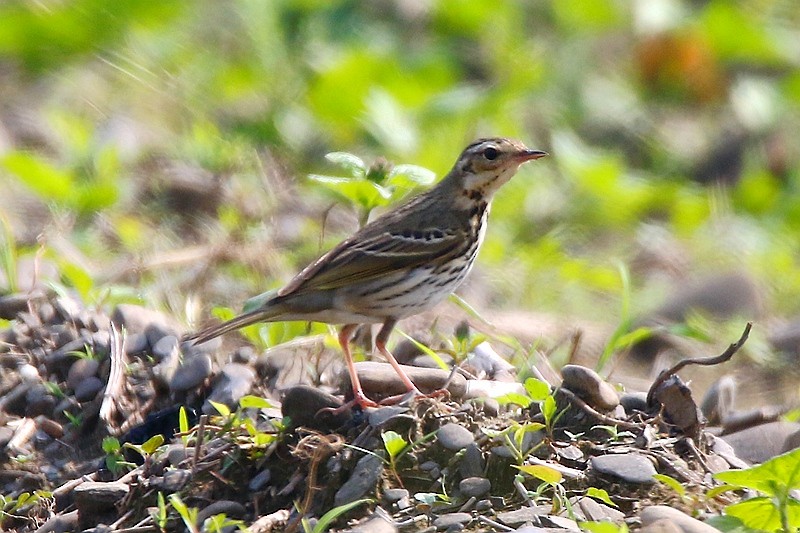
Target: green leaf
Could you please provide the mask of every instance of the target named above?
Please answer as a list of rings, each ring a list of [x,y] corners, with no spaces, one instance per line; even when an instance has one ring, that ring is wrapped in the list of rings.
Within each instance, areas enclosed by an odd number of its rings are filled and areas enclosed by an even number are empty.
[[[586,495],[593,498],[601,501],[613,507],[618,507],[610,498],[606,490],[593,487],[589,487],[587,490]]]
[[[433,183],[436,178],[436,174],[430,170],[416,165],[402,164],[394,167],[389,175],[390,183],[401,186],[418,185],[427,186]],[[403,183],[407,180],[409,183]],[[400,179],[405,177],[406,180]]]
[[[343,168],[349,172],[352,177],[356,178],[360,178],[365,176],[367,169],[367,165],[362,159],[355,155],[347,152],[331,152],[324,157],[329,161]]]
[[[179,410],[179,429],[180,433],[187,433],[189,430],[188,414],[184,406],[181,406]]]
[[[772,531],[781,530],[781,519],[779,509],[771,498],[765,497],[757,497],[727,506],[724,510],[725,515],[737,518],[746,526],[754,529],[761,530]],[[789,517],[789,524],[797,526],[800,522],[800,502],[791,499],[787,504],[787,513]]]
[[[496,401],[501,405],[515,404],[520,406],[526,409],[533,401],[531,398],[525,395],[518,393],[511,392],[496,398]]]
[[[346,200],[363,208],[367,209],[371,209],[375,207],[385,205],[392,196],[391,191],[380,185],[366,179],[356,179],[316,175],[311,174],[308,178],[319,183]]]
[[[231,411],[228,406],[222,403],[216,402],[209,400],[210,404],[216,409],[221,416],[226,417],[231,416]]]
[[[4,168],[18,177],[19,181],[25,185],[45,200],[52,200],[69,203],[76,189],[72,175],[56,168],[30,153],[17,151],[7,154],[0,162]]]
[[[543,381],[532,377],[526,379],[524,383],[525,389],[530,397],[535,401],[542,401],[551,395],[550,385]]]
[[[587,531],[591,533],[628,533],[629,530],[627,524],[616,524],[605,521],[590,521],[586,522],[577,522],[582,531]]]
[[[313,533],[324,533],[329,530],[330,524],[340,516],[354,508],[365,503],[371,503],[373,499],[363,498],[334,508],[325,513],[319,520],[313,529]]]
[[[118,439],[114,437],[105,437],[102,442],[102,448],[105,453],[108,454],[114,453],[119,451],[121,447],[120,443]]]
[[[543,465],[522,465],[524,466],[511,465],[528,475],[534,477],[552,485],[560,483],[562,479],[561,473],[553,468]]]
[[[392,459],[396,457],[405,449],[408,444],[401,435],[393,431],[387,431],[381,434],[385,449]]]
[[[775,457],[759,465],[743,470],[731,470],[715,474],[714,478],[724,483],[754,489],[770,496],[780,496],[792,489],[800,488],[800,447],[791,451]]]
[[[686,495],[686,489],[680,482],[673,478],[667,475],[661,474],[653,474],[653,478],[665,484],[671,488],[682,497]]]
[[[146,454],[151,455],[164,443],[164,439],[163,435],[159,434],[152,437],[140,446]]]
[[[547,424],[550,424],[554,419],[556,413],[557,407],[555,399],[553,396],[547,396],[542,403],[541,410]]]
[[[253,395],[244,395],[239,401],[239,405],[243,408],[250,408],[265,409],[274,406],[265,398]]]

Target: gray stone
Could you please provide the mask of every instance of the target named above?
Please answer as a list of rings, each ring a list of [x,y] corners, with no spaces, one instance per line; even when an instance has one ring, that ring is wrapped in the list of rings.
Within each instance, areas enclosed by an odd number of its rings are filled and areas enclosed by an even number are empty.
[[[800,424],[792,422],[779,421],[760,425],[732,433],[719,437],[729,444],[734,450],[737,457],[752,463],[761,463],[785,451],[787,439],[800,430]]]
[[[25,417],[34,418],[40,415],[49,414],[57,403],[56,398],[50,394],[43,384],[38,383],[31,386],[27,391],[25,395]]]
[[[443,447],[449,450],[456,451],[462,450],[475,441],[474,436],[469,430],[455,423],[448,423],[439,429],[437,433],[437,440]]]
[[[672,507],[659,505],[644,508],[640,514],[641,521],[643,526],[648,526],[660,520],[666,520],[674,525],[678,526],[683,533],[718,533],[717,529],[691,517]]]
[[[385,517],[376,513],[365,520],[361,523],[356,525],[352,529],[344,530],[343,533],[396,533],[399,529]]]
[[[620,397],[620,403],[623,407],[628,415],[629,415],[636,411],[647,412],[647,392],[631,391],[623,393]]]
[[[616,478],[629,483],[638,484],[652,484],[656,481],[652,476],[657,473],[653,464],[647,457],[637,453],[627,453],[623,454],[609,454],[590,458],[591,468],[599,473]]]
[[[82,381],[77,387],[74,394],[75,398],[78,402],[84,402],[92,400],[96,397],[97,393],[101,391],[105,387],[105,383],[95,376],[90,376],[90,377]]]
[[[119,482],[84,482],[76,487],[73,491],[75,502],[81,516],[83,517],[85,513],[90,515],[112,509],[117,502],[128,494],[130,489],[127,484]]]
[[[409,498],[409,492],[407,489],[399,488],[391,488],[384,490],[383,495],[384,500],[388,503],[392,504],[397,502],[404,498]]]
[[[212,372],[212,360],[207,354],[202,354],[186,359],[183,363],[175,372],[170,382],[170,389],[174,392],[183,392],[194,388],[201,384]]]
[[[380,429],[393,429],[399,425],[404,426],[414,422],[415,418],[409,414],[409,408],[401,406],[383,406],[369,411],[368,416],[369,424],[374,427]]]
[[[335,495],[334,503],[336,507],[358,500],[370,492],[373,491],[384,469],[382,460],[378,457],[372,454],[367,454],[358,461],[353,472],[350,477],[339,489]]]
[[[252,478],[248,484],[248,488],[252,491],[259,491],[264,489],[271,479],[271,470],[267,468],[258,473]]]
[[[525,507],[511,511],[501,512],[497,514],[497,520],[506,525],[512,527],[517,527],[529,523],[537,523],[541,517],[549,514],[552,507],[541,505],[543,506]]]
[[[464,453],[458,466],[458,470],[462,478],[475,477],[483,477],[485,470],[485,463],[482,452],[476,443],[470,443],[465,449]]]
[[[149,347],[146,336],[140,332],[134,332],[126,335],[124,345],[125,353],[129,355],[137,355],[146,351]]]
[[[367,361],[355,363],[357,373],[363,387],[368,396],[379,394],[386,396],[392,396],[406,393],[407,389],[391,365],[384,363]],[[423,393],[429,393],[439,390],[446,384],[452,398],[462,398],[466,388],[466,378],[459,374],[455,374],[448,384],[451,372],[439,369],[422,368],[410,366],[401,366],[408,376]],[[346,382],[349,388],[349,377],[345,376]]]
[[[157,361],[162,361],[171,356],[174,352],[179,351],[179,341],[177,337],[172,335],[165,335],[157,340],[155,343],[151,343],[152,348],[151,350],[153,355]]]
[[[150,488],[171,493],[180,491],[182,489],[187,485],[192,478],[191,470],[181,469],[166,469],[162,477],[151,477],[149,481]]]
[[[455,513],[451,513],[440,516],[433,521],[433,525],[438,530],[447,530],[456,525],[465,525],[472,520],[472,516],[468,513],[457,512]]]
[[[289,424],[290,428],[305,427],[322,431],[332,431],[341,427],[350,420],[351,416],[349,410],[337,413],[332,410],[342,406],[342,401],[338,398],[319,389],[308,385],[297,385],[283,391],[281,403],[281,409],[283,416],[289,418]]]
[[[577,500],[577,508],[586,520],[593,521],[604,521],[619,522],[625,519],[624,513],[607,505],[601,503],[589,497],[582,497]]]
[[[223,367],[217,378],[210,396],[204,404],[202,409],[205,414],[211,414],[216,413],[216,409],[209,403],[212,401],[225,404],[231,409],[235,409],[239,399],[249,393],[256,376],[255,371],[247,366],[235,363],[229,363]]]
[[[40,527],[35,531],[38,533],[66,533],[79,530],[78,524],[79,518],[77,509],[69,512],[61,513],[51,517]]]
[[[619,396],[615,389],[601,378],[594,370],[578,365],[565,365],[561,371],[563,379],[562,387],[563,387],[573,392],[590,405],[602,411],[609,411],[615,408],[619,403]]]
[[[113,311],[111,317],[111,321],[119,327],[124,326],[128,334],[137,333],[145,333],[146,329],[152,324],[165,324],[171,327],[173,331],[178,331],[177,323],[172,318],[165,314],[155,310],[132,304],[120,304]]]
[[[200,526],[208,518],[220,514],[225,514],[228,519],[242,519],[246,514],[246,508],[240,503],[235,501],[223,500],[219,501],[214,501],[200,510],[197,516],[197,525]]]
[[[461,480],[459,484],[459,490],[465,497],[479,497],[488,493],[491,488],[491,483],[489,479],[482,477],[470,477]]]
[[[96,376],[100,365],[96,359],[84,358],[78,358],[70,367],[67,376],[67,386],[74,391],[82,381],[92,376]]]

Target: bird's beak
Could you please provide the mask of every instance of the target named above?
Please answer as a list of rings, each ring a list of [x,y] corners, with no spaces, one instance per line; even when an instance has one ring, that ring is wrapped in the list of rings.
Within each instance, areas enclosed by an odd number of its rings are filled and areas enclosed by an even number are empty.
[[[537,150],[530,150],[526,149],[521,151],[515,155],[515,159],[521,163],[526,161],[538,159],[544,157],[548,155],[548,153],[543,151]]]

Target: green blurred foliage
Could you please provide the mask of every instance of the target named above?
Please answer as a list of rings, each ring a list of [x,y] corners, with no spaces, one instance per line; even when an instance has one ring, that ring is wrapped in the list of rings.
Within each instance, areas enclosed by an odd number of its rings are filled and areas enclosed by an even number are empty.
[[[242,295],[272,286],[355,227],[342,222],[343,212],[357,211],[357,218],[406,194],[416,183],[397,184],[397,195],[362,175],[342,173],[323,158],[329,151],[356,154],[362,163],[383,156],[394,164],[417,164],[443,176],[463,146],[478,135],[507,135],[551,152],[551,157],[527,166],[497,196],[478,275],[491,286],[492,306],[554,309],[596,317],[598,307],[617,314],[623,291],[617,265],[632,263],[642,225],[656,225],[681,243],[693,273],[744,265],[769,284],[775,310],[797,313],[800,219],[800,155],[795,138],[800,125],[800,13],[793,0],[598,2],[560,1],[379,0],[374,2],[297,0],[171,1],[166,2],[77,0],[73,2],[7,2],[0,6],[0,84],[5,100],[0,115],[0,181],[13,195],[32,196],[56,213],[76,215],[68,227],[81,251],[91,257],[122,255],[144,261],[185,245],[232,242],[237,252],[220,259],[230,266],[217,272],[238,281]],[[176,209],[165,200],[173,179],[163,171],[164,162],[181,162],[209,172],[221,187],[220,200],[205,211]],[[143,268],[143,297],[178,287],[195,291],[200,267],[183,269],[171,283]],[[632,307],[638,312],[655,304],[649,274],[631,270]],[[330,204],[330,190],[346,202],[333,210],[330,228],[323,213]],[[81,266],[66,275],[86,291],[89,284]],[[307,174],[332,175],[340,180],[307,180]],[[246,255],[244,244],[274,252]],[[231,294],[220,284],[214,288],[230,302]]]

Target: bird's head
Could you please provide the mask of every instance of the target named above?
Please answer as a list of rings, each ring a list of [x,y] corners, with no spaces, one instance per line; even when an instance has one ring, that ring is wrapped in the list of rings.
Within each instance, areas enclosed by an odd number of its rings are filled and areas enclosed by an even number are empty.
[[[468,197],[474,196],[484,198],[488,200],[497,189],[511,179],[516,172],[519,166],[527,161],[543,157],[548,154],[542,151],[529,149],[519,141],[506,138],[489,138],[476,140],[464,149],[450,174],[451,178],[456,178],[460,187]]]

